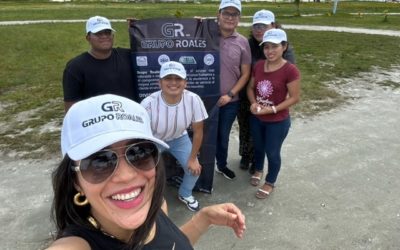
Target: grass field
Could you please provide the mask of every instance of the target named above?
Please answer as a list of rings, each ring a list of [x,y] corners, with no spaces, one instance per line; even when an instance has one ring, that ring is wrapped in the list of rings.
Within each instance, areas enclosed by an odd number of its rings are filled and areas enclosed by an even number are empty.
[[[58,23],[0,26],[1,37],[0,46],[0,151],[10,155],[16,151],[24,151],[26,157],[36,157],[59,152],[59,128],[63,114],[63,106],[61,82],[62,73],[66,62],[73,57],[88,49],[84,36],[84,22],[79,23]],[[352,77],[361,72],[369,71],[372,66],[386,68],[400,64],[400,38],[387,36],[293,30],[287,30],[289,40],[294,47],[298,66],[302,73],[302,102],[294,108],[296,113],[306,117],[330,109],[343,103],[344,99],[336,93],[335,89],[328,88],[327,84],[338,78]],[[61,20],[86,19],[91,16],[102,15],[114,19],[124,19],[128,17],[142,18],[174,16],[188,17],[199,16],[215,16],[218,5],[215,1],[198,4],[190,3],[159,3],[155,4],[143,3],[125,3],[74,1],[70,3],[52,3],[41,1],[0,1],[0,21],[25,20]],[[400,29],[400,4],[393,3],[349,2],[339,2],[337,14],[331,15],[332,3],[301,3],[300,8],[300,16],[296,15],[296,5],[287,3],[243,3],[243,16],[242,21],[249,22],[254,12],[260,9],[269,9],[276,13],[278,22],[285,24],[340,26],[396,30]],[[117,29],[115,46],[126,47],[130,46],[126,22],[116,22],[112,24]],[[248,36],[249,28],[239,28],[240,33]]]

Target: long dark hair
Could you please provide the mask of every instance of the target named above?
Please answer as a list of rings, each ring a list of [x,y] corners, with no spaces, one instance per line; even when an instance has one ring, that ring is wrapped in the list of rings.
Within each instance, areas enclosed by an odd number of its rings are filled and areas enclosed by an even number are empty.
[[[96,229],[87,219],[90,214],[90,203],[86,206],[78,206],[74,205],[73,200],[74,195],[78,192],[75,188],[74,183],[76,183],[76,173],[72,170],[71,165],[73,161],[66,155],[57,168],[52,172],[52,181],[54,196],[52,207],[52,213],[51,217],[55,224],[57,230],[56,239],[60,238],[68,225],[76,225],[96,230]],[[164,198],[163,198],[165,182],[165,172],[164,165],[160,152],[160,160],[156,167],[155,186],[151,204],[147,218],[141,226],[137,229],[136,229],[129,242],[126,249],[137,250],[142,248],[146,239],[149,234],[152,227],[161,208]]]

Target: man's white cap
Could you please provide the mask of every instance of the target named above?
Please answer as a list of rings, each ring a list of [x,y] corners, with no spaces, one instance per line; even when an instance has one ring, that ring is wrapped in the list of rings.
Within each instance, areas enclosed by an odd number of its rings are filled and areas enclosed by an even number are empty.
[[[228,7],[232,7],[236,8],[240,13],[241,11],[241,1],[239,0],[221,0],[220,7],[219,5],[219,10],[221,10]]]
[[[287,36],[285,32],[281,29],[271,29],[269,30],[268,30],[264,33],[262,43],[261,41],[260,46],[264,43],[268,42],[276,44],[279,44],[283,41],[287,41]]]
[[[63,157],[67,154],[73,160],[81,160],[102,149],[110,145],[120,141],[132,139],[142,139],[154,142],[163,148],[169,148],[167,144],[160,140],[154,137],[152,133],[149,115],[143,106],[127,98],[110,94],[101,95],[80,101],[74,104],[68,111],[64,117],[61,134],[61,148]]]
[[[112,28],[111,23],[107,18],[100,16],[96,16],[89,18],[86,23],[86,33],[92,32],[90,33],[96,33],[103,30],[109,30],[116,31]]]
[[[182,79],[186,79],[186,71],[184,67],[181,63],[173,61],[169,61],[162,64],[160,71],[160,79],[163,78],[168,75],[176,75],[182,78]]]
[[[264,24],[268,25],[275,22],[275,18],[274,13],[268,10],[260,10],[255,13],[253,17],[253,25],[256,24]]]

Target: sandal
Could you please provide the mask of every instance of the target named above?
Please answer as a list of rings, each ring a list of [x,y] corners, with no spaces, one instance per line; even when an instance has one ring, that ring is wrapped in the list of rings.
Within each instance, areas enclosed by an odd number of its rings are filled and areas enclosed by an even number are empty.
[[[266,199],[270,194],[273,190],[273,186],[272,186],[268,184],[264,184],[264,186],[268,186],[272,188],[271,189],[270,191],[267,191],[261,188],[257,190],[256,195],[255,193],[256,198],[261,199]]]
[[[257,197],[255,198],[262,199],[266,199],[270,194],[269,192],[264,190],[260,188],[261,189],[257,189],[259,190],[257,191],[255,196]]]
[[[256,171],[253,176],[251,176],[250,180],[250,184],[253,186],[258,186],[262,177],[263,172],[262,174],[262,172],[258,172]]]

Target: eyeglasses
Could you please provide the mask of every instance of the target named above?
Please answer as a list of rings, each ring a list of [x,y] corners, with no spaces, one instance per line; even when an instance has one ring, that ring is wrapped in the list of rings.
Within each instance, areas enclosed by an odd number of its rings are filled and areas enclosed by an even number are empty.
[[[83,178],[89,183],[96,184],[103,182],[113,174],[118,165],[119,158],[124,156],[127,162],[133,167],[139,170],[146,171],[153,169],[158,164],[159,158],[159,149],[154,143],[147,141],[143,141],[132,144],[120,148],[126,148],[125,152],[122,156],[111,150],[107,149],[99,151],[84,159],[79,162],[78,166],[72,166],[72,171],[81,172]]]
[[[257,24],[255,24],[252,26],[253,30],[264,30],[268,28],[268,25],[259,23]]]
[[[230,18],[235,19],[239,17],[240,15],[240,13],[238,12],[234,12],[222,11],[221,14],[224,19],[228,19]]]

